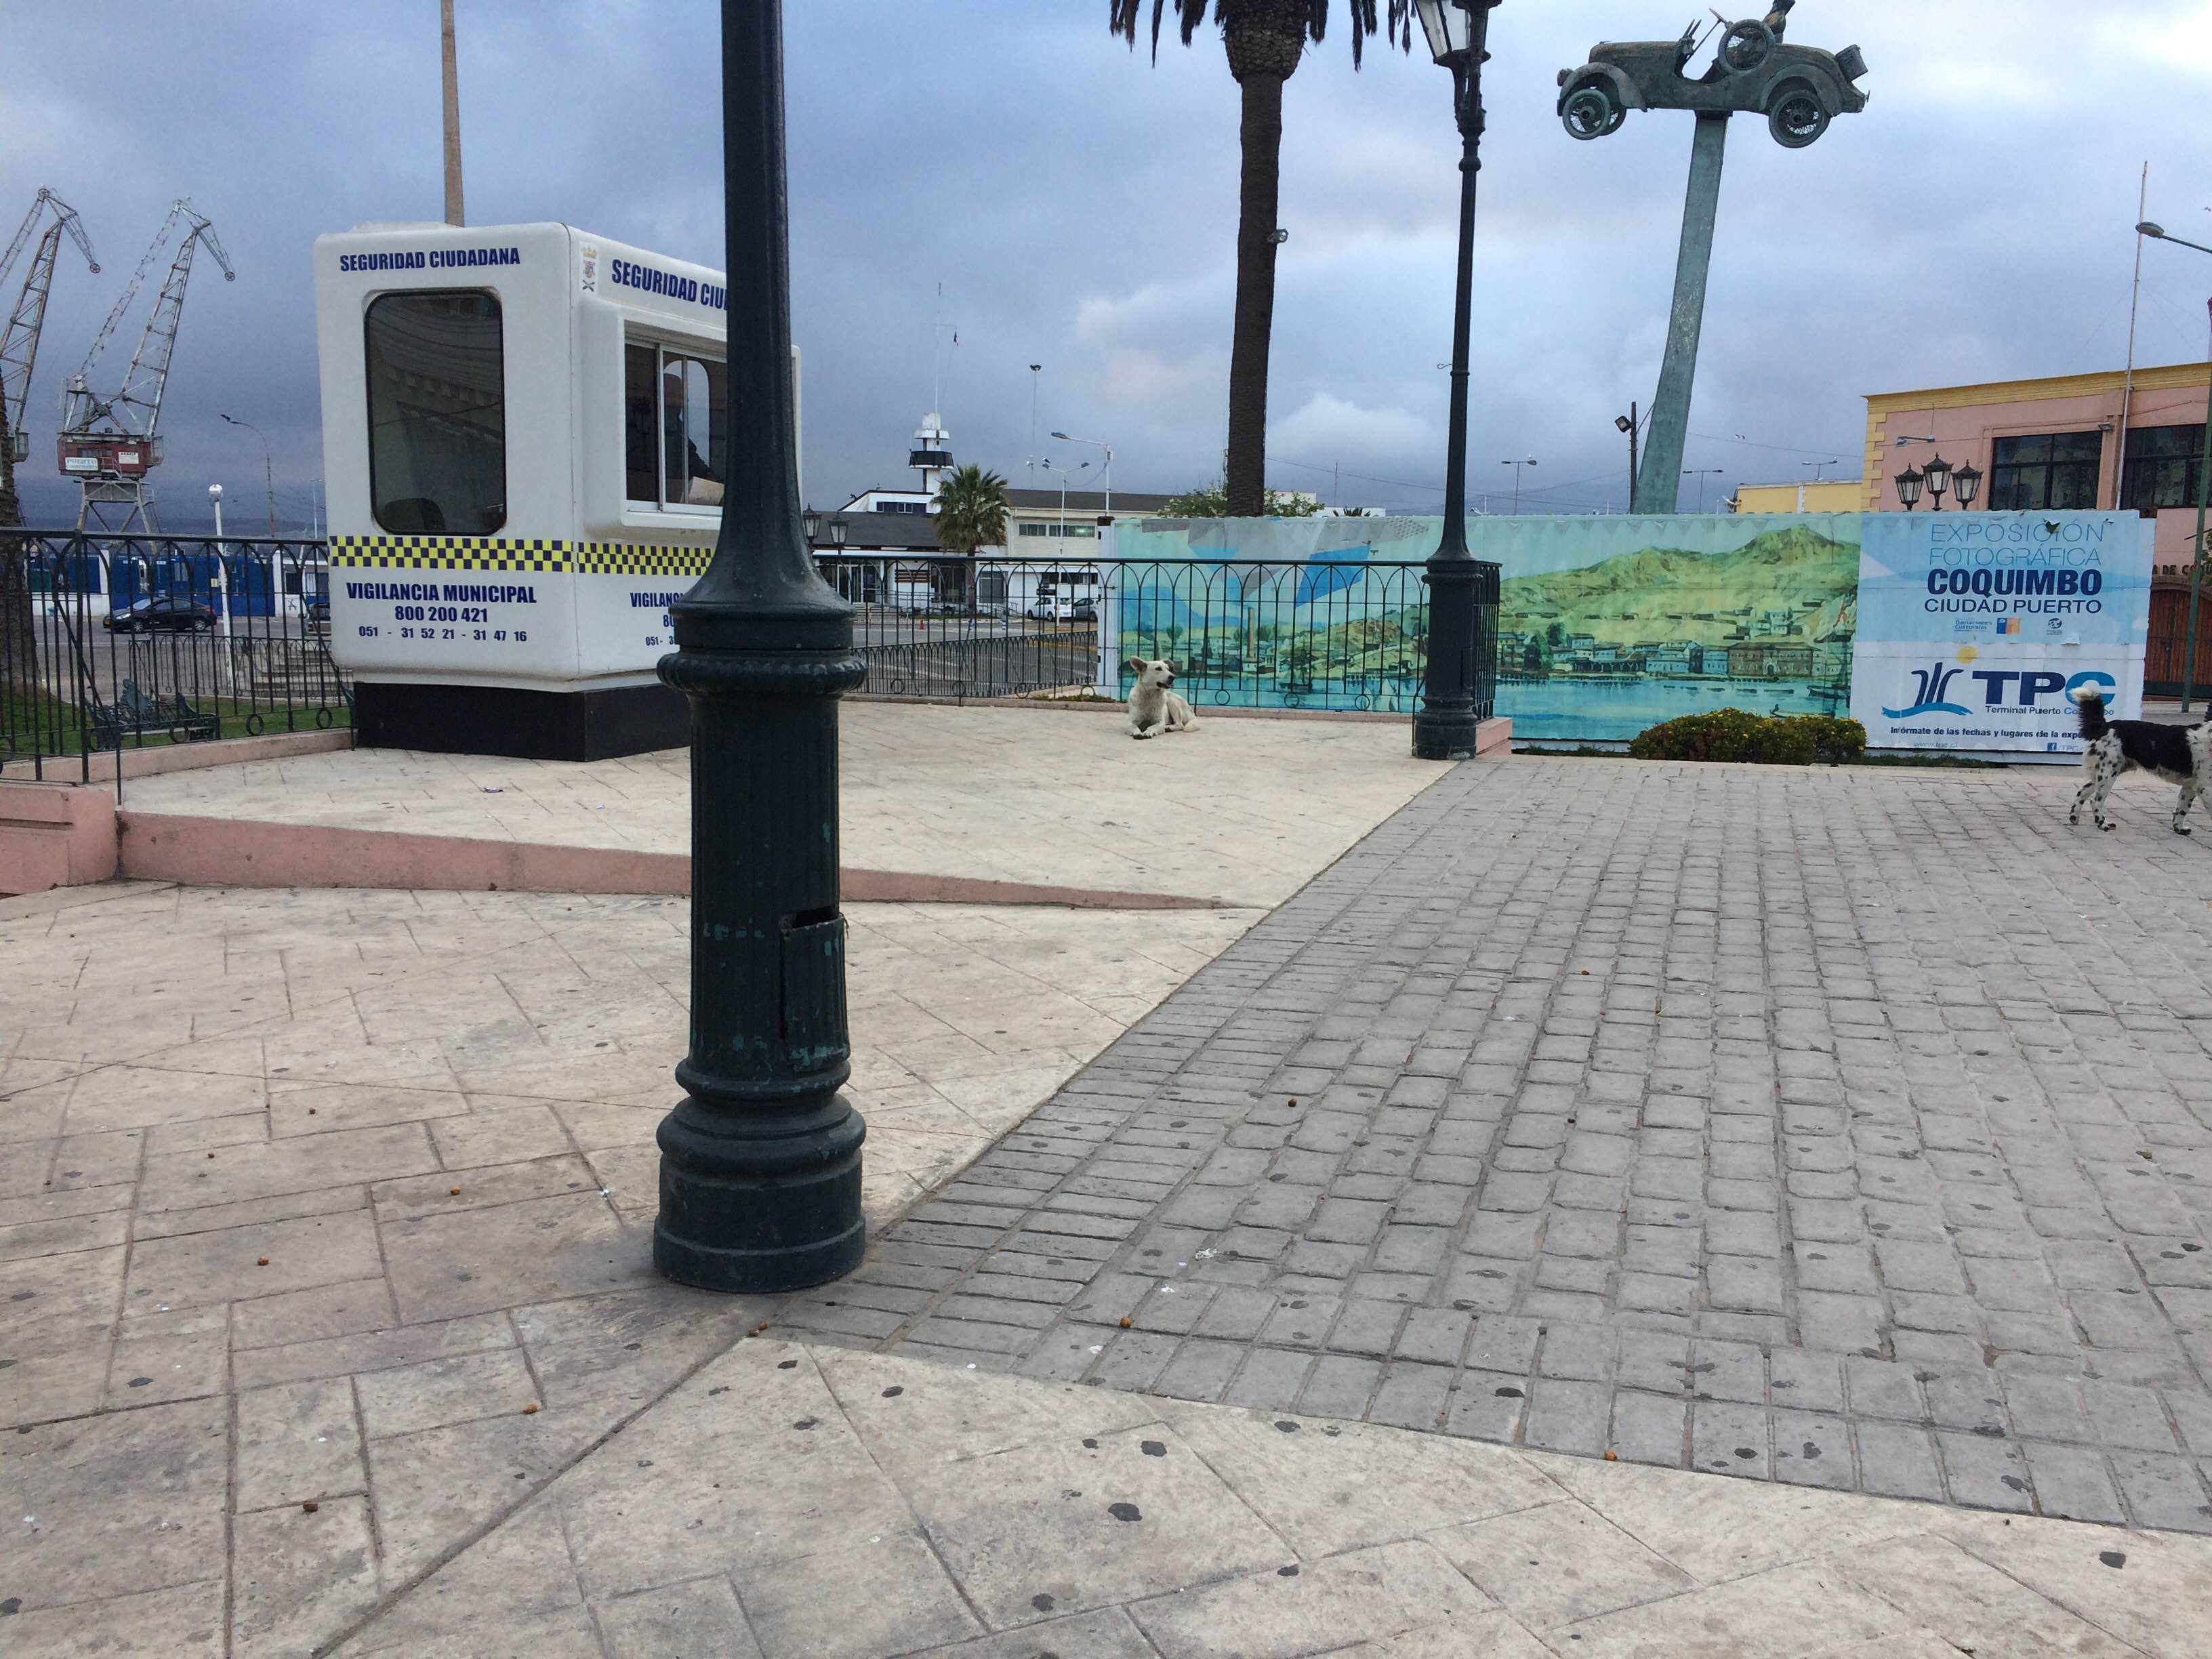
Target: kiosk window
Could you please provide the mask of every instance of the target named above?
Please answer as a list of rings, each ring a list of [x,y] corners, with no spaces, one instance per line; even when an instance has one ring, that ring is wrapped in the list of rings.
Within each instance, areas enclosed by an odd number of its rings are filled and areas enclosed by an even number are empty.
[[[626,344],[624,365],[626,495],[633,506],[676,510],[720,507],[726,477],[729,428],[726,372],[723,361],[677,349],[632,343]]]
[[[507,520],[502,323],[499,300],[483,291],[386,295],[370,303],[365,325],[372,507],[379,526],[393,534],[482,536],[497,533]]]

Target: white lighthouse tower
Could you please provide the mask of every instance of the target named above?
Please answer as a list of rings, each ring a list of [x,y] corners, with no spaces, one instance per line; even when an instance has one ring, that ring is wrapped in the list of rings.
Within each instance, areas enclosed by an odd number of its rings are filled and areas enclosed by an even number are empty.
[[[940,475],[953,466],[949,433],[944,427],[940,415],[934,411],[927,415],[915,434],[908,465],[921,474],[921,492],[925,499],[933,501]]]

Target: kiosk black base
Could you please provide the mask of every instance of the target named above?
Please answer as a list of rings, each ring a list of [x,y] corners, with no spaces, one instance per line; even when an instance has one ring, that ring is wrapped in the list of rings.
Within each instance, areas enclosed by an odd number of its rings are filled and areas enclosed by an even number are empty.
[[[353,722],[362,746],[552,760],[587,761],[686,746],[690,738],[689,709],[684,696],[661,684],[568,693],[449,684],[356,683]]]

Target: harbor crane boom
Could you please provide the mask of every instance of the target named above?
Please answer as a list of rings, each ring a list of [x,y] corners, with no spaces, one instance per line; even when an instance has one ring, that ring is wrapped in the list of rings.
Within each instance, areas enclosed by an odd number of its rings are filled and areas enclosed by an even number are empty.
[[[76,212],[50,189],[42,187],[0,262],[0,292],[3,292],[14,265],[41,217],[50,208],[53,216],[34,245],[26,280],[0,337],[0,447],[9,467],[28,457],[28,434],[24,424],[25,407],[52,282],[60,239],[65,229],[78,246],[93,274],[100,271],[88,234]]]
[[[183,198],[177,200],[65,391],[58,448],[62,472],[80,481],[85,492],[79,527],[95,521],[101,529],[151,528],[150,496],[145,488],[146,475],[162,459],[157,428],[180,323],[185,295],[196,251],[204,244],[229,281],[236,276],[210,220]],[[90,389],[94,368],[146,277],[180,224],[188,227],[174,253],[119,390],[105,397]]]

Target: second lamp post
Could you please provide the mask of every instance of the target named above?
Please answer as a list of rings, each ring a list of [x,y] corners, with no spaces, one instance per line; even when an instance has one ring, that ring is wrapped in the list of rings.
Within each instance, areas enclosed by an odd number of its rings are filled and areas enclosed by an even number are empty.
[[[1413,720],[1413,753],[1422,759],[1457,760],[1474,756],[1480,714],[1476,707],[1479,586],[1493,569],[1474,560],[1466,541],[1466,472],[1473,251],[1480,143],[1485,122],[1480,88],[1489,14],[1500,0],[1417,0],[1419,15],[1435,61],[1454,75],[1455,114],[1463,145],[1455,319],[1443,526],[1438,548],[1426,563],[1429,611],[1423,704]]]

